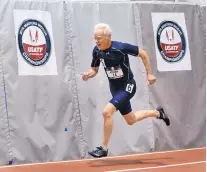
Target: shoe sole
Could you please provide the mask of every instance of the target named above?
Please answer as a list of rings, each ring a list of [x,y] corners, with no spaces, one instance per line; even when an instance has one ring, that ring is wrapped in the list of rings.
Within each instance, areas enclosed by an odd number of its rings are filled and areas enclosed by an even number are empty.
[[[93,157],[98,158],[97,156],[96,156],[92,153],[89,152],[87,153]]]
[[[166,118],[165,119],[167,120],[164,120],[167,126],[170,126],[170,120],[168,116],[168,114],[167,116],[163,108],[161,108],[161,110],[164,114]]]
[[[97,156],[92,153],[88,152],[88,154],[95,158],[99,158],[106,157],[108,155],[104,156]]]
[[[163,119],[168,127],[169,125],[170,127],[170,117],[169,119],[168,114],[167,116],[163,108],[163,106],[162,108],[160,105],[159,110],[162,111],[166,118],[165,117],[166,120]]]

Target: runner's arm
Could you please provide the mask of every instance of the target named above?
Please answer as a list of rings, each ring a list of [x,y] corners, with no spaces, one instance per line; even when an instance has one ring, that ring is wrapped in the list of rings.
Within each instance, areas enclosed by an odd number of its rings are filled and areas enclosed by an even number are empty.
[[[140,48],[136,45],[134,45],[127,43],[123,43],[123,52],[133,56],[136,56],[141,57],[142,60],[146,70],[147,74],[152,74],[152,72],[150,62],[149,57],[146,51]]]
[[[141,57],[142,60],[146,70],[147,74],[152,74],[152,71],[150,63],[149,57],[146,51],[140,48],[139,47],[139,51],[137,52],[139,52],[138,56]]]
[[[95,77],[98,72],[99,68],[100,67],[92,67],[87,71],[88,73],[88,77],[91,78]]]
[[[98,72],[100,64],[100,60],[97,56],[96,49],[95,46],[92,53],[93,60],[92,58],[91,67],[87,72],[87,74],[88,78],[92,78],[95,77]]]

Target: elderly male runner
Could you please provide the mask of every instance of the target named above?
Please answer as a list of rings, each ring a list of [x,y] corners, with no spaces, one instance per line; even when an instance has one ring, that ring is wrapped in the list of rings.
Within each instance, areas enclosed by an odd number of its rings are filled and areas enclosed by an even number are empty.
[[[156,78],[152,73],[148,55],[144,50],[138,47],[138,46],[111,40],[111,36],[112,32],[110,27],[108,24],[100,23],[95,26],[94,37],[96,45],[93,50],[93,57],[90,69],[82,74],[82,79],[86,81],[87,80],[94,77],[98,72],[99,67],[100,63],[102,63],[109,81],[109,85],[111,93],[113,97],[105,107],[103,111],[104,123],[104,136],[103,141],[101,146],[96,147],[96,149],[92,151],[88,152],[91,156],[99,158],[100,157],[104,157],[108,155],[108,143],[112,132],[113,124],[113,115],[118,109],[126,121],[128,125],[132,125],[139,121],[149,117],[155,117],[158,119],[162,119],[168,127],[170,124],[170,120],[165,113],[163,108],[159,106],[154,110],[142,110],[133,112],[131,107],[130,100],[134,95],[136,91],[136,83],[133,77],[133,74],[130,68],[130,65],[128,55],[137,56],[141,57],[145,67],[149,84],[155,84]]]

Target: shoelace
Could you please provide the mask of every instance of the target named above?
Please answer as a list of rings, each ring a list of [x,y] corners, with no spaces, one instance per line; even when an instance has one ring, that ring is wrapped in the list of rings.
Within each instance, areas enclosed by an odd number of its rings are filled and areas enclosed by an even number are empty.
[[[105,151],[100,147],[96,147],[97,149],[93,151],[96,153],[100,153],[98,152]]]
[[[98,149],[94,150],[95,153],[98,153],[104,150]]]

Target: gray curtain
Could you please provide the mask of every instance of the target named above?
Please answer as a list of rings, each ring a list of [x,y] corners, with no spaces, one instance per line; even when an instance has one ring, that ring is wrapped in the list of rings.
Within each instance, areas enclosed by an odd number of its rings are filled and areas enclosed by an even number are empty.
[[[99,22],[105,22],[111,25],[113,32],[113,39],[138,45],[146,49],[151,58],[152,68],[159,81],[153,86],[147,87],[145,69],[141,60],[130,55],[130,61],[137,83],[137,91],[132,101],[133,111],[154,108],[159,104],[163,105],[172,120],[172,125],[168,128],[159,120],[150,118],[142,121],[133,126],[128,126],[118,111],[114,116],[114,130],[109,144],[110,156],[143,152],[190,147],[199,147],[205,145],[205,67],[206,63],[205,58],[205,6],[193,5],[173,5],[145,3],[97,2],[46,1],[16,0],[14,1],[0,1],[0,103],[0,164],[8,164],[12,159],[15,164],[32,162],[55,161],[89,158],[87,151],[101,144],[103,134],[103,123],[102,110],[111,97],[106,76],[102,67],[96,77],[86,82],[82,81],[81,74],[90,67],[92,50],[94,43],[92,38],[94,25]],[[17,52],[13,13],[13,9],[48,11],[51,15],[53,34],[53,41],[55,52],[58,72],[58,76],[18,76],[18,69]],[[193,70],[186,72],[169,72],[161,73],[157,71],[153,31],[151,17],[151,12],[159,12],[168,11],[185,13],[187,28],[190,42],[190,50]]]

